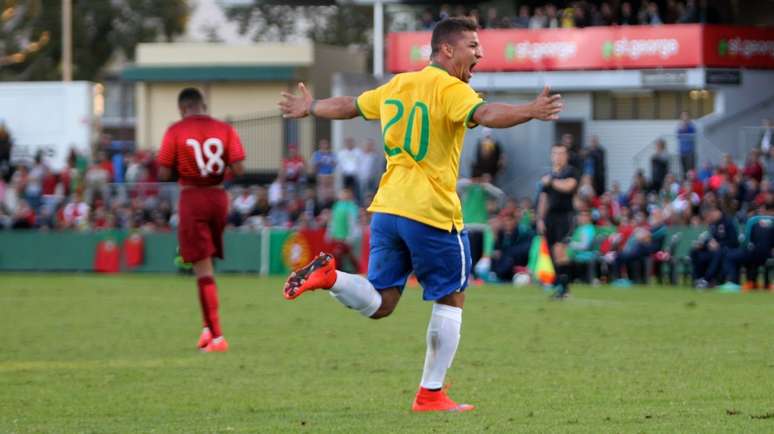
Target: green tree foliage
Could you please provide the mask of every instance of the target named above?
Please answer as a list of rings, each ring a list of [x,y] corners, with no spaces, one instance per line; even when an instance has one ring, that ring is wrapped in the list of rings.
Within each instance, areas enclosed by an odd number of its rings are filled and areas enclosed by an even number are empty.
[[[333,5],[309,5],[301,6],[254,0],[251,4],[229,7],[226,12],[228,18],[238,22],[241,34],[250,34],[255,41],[288,41],[293,39],[306,37],[314,41],[334,45],[363,45],[369,42],[373,23],[371,7],[351,4]]]
[[[373,21],[373,15],[371,7],[367,6],[346,5],[330,7],[330,11],[323,19],[318,21],[313,19],[317,16],[309,16],[316,23],[308,30],[308,36],[313,40],[317,42],[334,45],[357,45],[368,44],[372,33]]]
[[[162,40],[171,41],[173,37],[184,32],[188,11],[186,0],[72,0],[73,18],[73,66],[74,78],[78,80],[97,80],[103,68],[117,52],[122,52],[128,59],[133,59],[135,46],[141,42]],[[62,0],[5,0],[0,2],[2,9],[0,17],[0,80],[55,80],[61,78]]]

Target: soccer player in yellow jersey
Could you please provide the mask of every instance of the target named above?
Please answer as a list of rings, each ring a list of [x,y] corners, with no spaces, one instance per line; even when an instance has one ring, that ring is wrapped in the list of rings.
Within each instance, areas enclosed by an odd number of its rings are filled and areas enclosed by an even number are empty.
[[[325,289],[342,304],[374,319],[386,317],[395,310],[410,272],[414,273],[423,288],[423,300],[434,301],[427,333],[427,348],[420,386],[412,406],[413,411],[468,411],[475,407],[452,401],[442,388],[447,369],[451,364],[459,342],[465,290],[471,270],[471,259],[468,238],[463,226],[460,201],[456,191],[460,155],[466,129],[481,125],[496,128],[507,128],[533,119],[556,120],[562,108],[560,95],[549,95],[548,87],[531,103],[523,105],[484,102],[468,84],[475,66],[483,56],[475,22],[462,18],[449,18],[438,23],[432,32],[430,64],[420,71],[398,74],[385,84],[355,97],[338,97],[315,100],[303,85],[299,84],[300,95],[283,93],[279,106],[286,118],[300,118],[310,115],[330,119],[350,119],[357,116],[381,122],[387,166],[369,210],[372,214],[368,278],[337,271],[331,254],[322,253],[309,264],[290,275],[284,287],[284,296],[293,300],[305,291]]]

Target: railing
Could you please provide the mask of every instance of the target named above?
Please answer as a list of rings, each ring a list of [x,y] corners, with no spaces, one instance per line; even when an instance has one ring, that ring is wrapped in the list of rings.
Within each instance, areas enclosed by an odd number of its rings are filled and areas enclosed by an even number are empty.
[[[315,131],[313,119],[307,118],[296,120],[285,119],[277,112],[260,113],[226,120],[234,126],[241,138],[246,154],[245,166],[248,171],[255,172],[276,172],[281,165],[282,158],[286,154],[287,144],[298,144],[301,155],[308,161],[312,153]]]
[[[109,198],[123,202],[129,202],[134,199],[138,199],[145,200],[149,199],[160,200],[168,200],[175,206],[178,198],[180,189],[178,184],[173,182],[156,183],[150,182],[140,182],[128,183],[111,183],[106,185],[106,190],[102,190],[107,193]]]
[[[761,139],[766,130],[766,127],[742,127],[739,132],[739,138],[737,144],[737,155],[748,155],[752,149],[760,148],[761,144]],[[774,146],[774,134],[773,132],[770,144]]]
[[[635,169],[642,169],[647,177],[651,177],[651,158],[656,150],[656,143],[659,139],[665,141],[666,146],[666,150],[669,155],[669,172],[679,177],[684,175],[680,164],[679,151],[679,138],[677,134],[669,134],[658,137],[651,143],[643,148],[634,155],[633,160]],[[733,150],[723,150],[721,149],[701,134],[694,134],[696,158],[695,167],[698,170],[706,162],[710,162],[715,165],[721,163],[724,154],[728,153],[736,160],[737,158]]]
[[[754,114],[766,111],[774,104],[774,96],[769,96],[763,100],[748,106],[741,110],[732,114],[720,117],[716,117],[715,120],[711,120],[704,125],[705,132],[712,132],[723,128],[727,125]],[[758,128],[756,127],[748,127],[751,128]]]

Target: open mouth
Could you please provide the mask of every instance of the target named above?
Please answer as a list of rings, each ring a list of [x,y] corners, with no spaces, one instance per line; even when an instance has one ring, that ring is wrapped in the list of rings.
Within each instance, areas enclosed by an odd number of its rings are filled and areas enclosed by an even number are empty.
[[[473,71],[477,64],[477,62],[475,62],[471,64],[469,68],[469,72],[472,76]]]

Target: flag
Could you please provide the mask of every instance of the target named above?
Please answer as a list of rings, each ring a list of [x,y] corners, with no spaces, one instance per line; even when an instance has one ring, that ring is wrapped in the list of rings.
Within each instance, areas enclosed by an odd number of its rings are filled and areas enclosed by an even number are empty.
[[[556,276],[555,270],[552,262],[547,243],[544,237],[540,236],[533,237],[529,255],[528,268],[534,280],[544,285],[554,284]]]
[[[131,269],[136,268],[143,264],[144,260],[144,239],[140,234],[134,233],[125,239],[123,245],[123,255],[125,263],[127,269]]]
[[[120,271],[120,251],[116,242],[112,239],[107,239],[98,242],[95,253],[94,264],[94,271],[102,273],[116,273]]]
[[[277,231],[270,236],[273,236],[270,253],[273,263],[269,270],[273,274],[284,274],[302,267],[323,251],[331,252],[332,248],[332,244],[326,237],[326,228],[321,228],[283,231]]]

